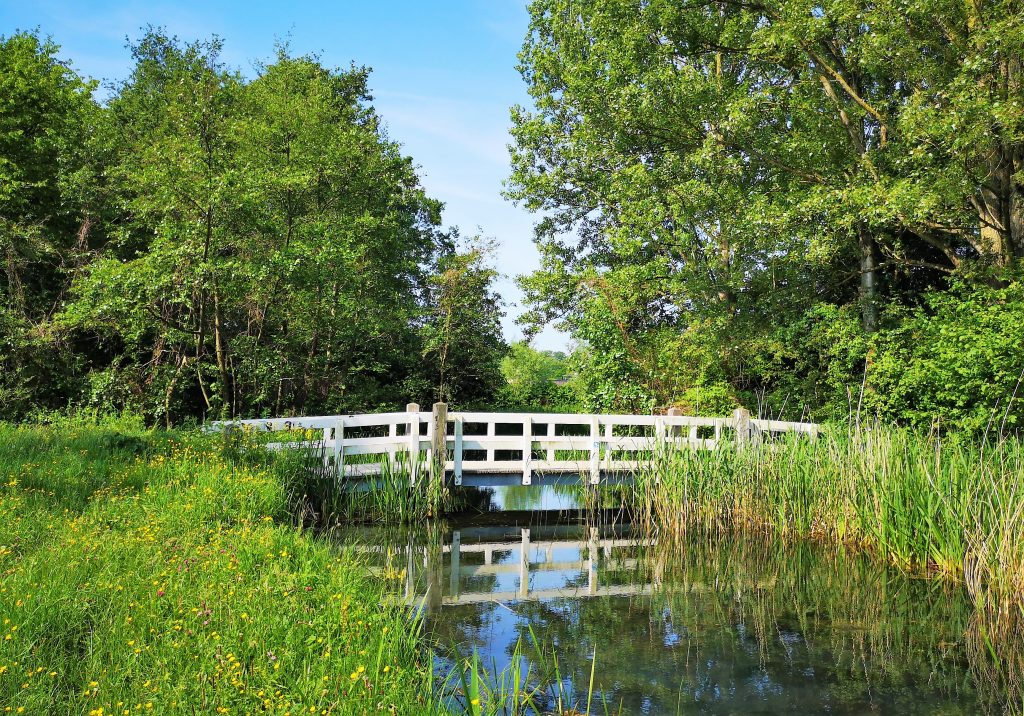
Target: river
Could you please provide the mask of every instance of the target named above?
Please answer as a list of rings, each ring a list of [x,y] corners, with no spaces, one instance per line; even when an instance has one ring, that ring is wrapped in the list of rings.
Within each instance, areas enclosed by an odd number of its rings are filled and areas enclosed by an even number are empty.
[[[433,645],[439,684],[461,702],[466,702],[458,672],[474,655],[494,683],[516,678],[534,693],[533,702],[542,713],[561,705],[565,713],[591,713],[699,714],[971,714],[1003,711],[1005,694],[972,620],[972,608],[963,589],[931,580],[913,578],[845,549],[805,542],[787,543],[765,537],[694,534],[672,540],[634,526],[618,510],[581,511],[572,489],[512,487],[481,493],[479,512],[405,529],[348,528],[338,533],[338,540],[365,553],[370,567],[390,584],[392,595],[422,613],[426,636]],[[513,665],[519,666],[524,676],[510,677]]]

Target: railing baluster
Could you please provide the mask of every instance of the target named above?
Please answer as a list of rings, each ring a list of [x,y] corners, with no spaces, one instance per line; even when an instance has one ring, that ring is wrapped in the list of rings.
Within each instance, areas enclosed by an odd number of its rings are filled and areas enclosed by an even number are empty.
[[[607,473],[612,473],[612,463],[614,435],[614,422],[609,419],[605,426],[605,442],[606,440],[605,468]]]
[[[344,446],[344,418],[339,418],[336,423],[334,429],[334,463],[336,478],[340,480],[344,479],[345,475]]]
[[[591,435],[592,441],[590,459],[590,483],[595,485],[599,483],[600,475],[600,435],[599,420],[597,416],[591,416]]]
[[[496,424],[493,418],[487,421],[487,437],[493,438],[496,434]],[[492,447],[488,447],[486,454],[486,458],[487,462],[492,463],[495,461],[495,451]]]
[[[523,462],[522,467],[523,471],[522,476],[522,484],[527,486],[531,484],[532,480],[532,469],[531,465],[532,453],[532,420],[528,418],[523,421],[523,450],[522,454]]]
[[[463,419],[461,416],[454,419],[454,448],[453,465],[454,483],[457,487],[462,485],[463,461]]]
[[[420,434],[419,425],[418,404],[412,403],[406,406],[409,414],[409,428],[408,441],[410,480],[411,484],[415,484],[418,478]]]

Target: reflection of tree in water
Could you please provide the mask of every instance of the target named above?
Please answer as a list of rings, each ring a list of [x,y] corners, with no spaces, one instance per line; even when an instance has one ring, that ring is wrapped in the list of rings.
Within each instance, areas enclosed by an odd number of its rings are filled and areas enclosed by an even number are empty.
[[[693,537],[682,543],[618,549],[611,558],[601,550],[598,559],[599,584],[653,584],[651,595],[561,599],[449,606],[426,616],[428,634],[441,653],[476,651],[501,665],[511,656],[518,637],[529,647],[531,625],[546,650],[557,652],[561,672],[584,692],[590,680],[591,656],[597,648],[597,689],[624,712],[694,710],[711,713],[760,708],[765,711],[860,712],[870,707],[902,713],[926,712],[975,713],[981,700],[989,710],[1001,711],[1010,677],[995,667],[972,621],[973,611],[963,592],[926,580],[910,580],[867,559],[804,543]],[[363,544],[392,544],[391,566],[403,567],[403,547],[414,542],[421,568],[425,544],[440,554],[442,543],[450,544],[452,530],[435,525],[428,529],[363,532]],[[464,573],[459,587],[462,593],[508,591],[497,574]],[[586,592],[586,572],[557,572],[565,585]],[[556,527],[558,539],[583,540],[588,526]],[[518,549],[494,550],[493,563],[518,561]],[[462,565],[483,564],[483,552],[461,552]],[[603,525],[601,537],[621,533],[621,525]],[[422,595],[426,582],[421,570],[415,589]],[[1013,654],[1003,661],[1020,665],[1024,654]],[[441,580],[447,589],[450,571]]]
[[[532,486],[514,485],[500,487],[503,509],[510,511],[530,511],[539,509],[543,502],[543,490]]]
[[[561,668],[584,692],[589,681],[591,655],[597,647],[597,686],[611,702],[630,713],[659,706],[674,713],[677,702],[716,712],[757,704],[769,711],[860,710],[870,703],[904,713],[929,712],[943,704],[948,713],[973,713],[977,708],[962,638],[972,612],[962,593],[942,589],[929,582],[908,580],[866,560],[807,546],[726,543],[708,544],[691,543],[673,548],[661,546],[642,555],[638,578],[660,575],[663,585],[652,596],[554,600],[513,604],[517,629],[506,637],[505,652],[510,654],[517,636],[529,641],[528,626],[558,653]]]

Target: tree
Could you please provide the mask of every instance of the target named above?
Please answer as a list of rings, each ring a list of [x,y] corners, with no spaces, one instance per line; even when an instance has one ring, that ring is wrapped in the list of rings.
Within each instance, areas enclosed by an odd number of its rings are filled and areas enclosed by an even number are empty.
[[[499,321],[503,315],[500,298],[492,287],[498,273],[487,263],[494,249],[487,243],[477,239],[472,241],[461,251],[451,250],[440,257],[437,267],[429,282],[428,317],[423,329],[424,342],[423,355],[432,378],[434,400],[468,407],[485,405],[502,384],[501,362],[506,350]]]
[[[536,350],[523,340],[512,344],[508,353],[501,362],[501,371],[506,383],[500,397],[501,402],[511,409],[525,411],[544,410],[556,412],[574,412],[579,407],[575,389],[571,384],[574,377],[567,356],[561,352]]]
[[[439,203],[426,197],[409,160],[383,133],[369,102],[365,69],[328,70],[314,57],[291,57],[285,48],[249,82],[220,62],[220,40],[185,44],[152,28],[133,49],[136,68],[109,104],[119,147],[113,173],[122,210],[116,240],[96,255],[74,284],[75,299],[61,317],[66,328],[93,333],[110,346],[110,365],[93,373],[93,383],[108,389],[129,385],[124,401],[168,422],[180,415],[284,414],[363,409],[407,401],[403,393],[420,367],[408,357],[419,352],[420,297],[426,289],[426,271],[438,249]]]
[[[0,39],[0,265],[0,407],[0,414],[15,418],[36,407],[55,407],[65,400],[69,382],[74,379],[75,361],[69,346],[57,342],[46,324],[63,299],[68,279],[97,237],[96,225],[102,222],[96,204],[98,170],[95,159],[102,154],[102,126],[92,94],[96,85],[83,79],[57,57],[58,46],[34,32],[20,32]]]
[[[539,0],[531,4],[531,30],[521,55],[521,69],[536,107],[514,109],[513,173],[509,195],[546,215],[537,225],[543,264],[523,285],[534,307],[530,322],[561,320],[577,338],[595,342],[597,357],[616,357],[618,377],[630,376],[642,395],[614,397],[621,404],[669,401],[688,387],[719,376],[747,401],[776,387],[775,378],[752,369],[766,351],[779,352],[788,328],[819,305],[858,306],[864,333],[877,331],[887,302],[913,302],[956,272],[996,283],[1022,254],[1013,221],[1021,179],[1019,161],[1024,118],[1019,79],[1024,17],[1015,2],[885,2],[788,0],[776,3],[603,0]],[[681,341],[711,345],[718,357],[694,370],[672,359],[670,347]]]

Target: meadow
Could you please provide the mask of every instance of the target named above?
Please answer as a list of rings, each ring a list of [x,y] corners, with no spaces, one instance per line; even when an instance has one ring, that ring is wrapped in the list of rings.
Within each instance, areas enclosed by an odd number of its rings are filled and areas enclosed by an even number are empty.
[[[420,648],[417,619],[399,604],[390,604],[379,581],[373,582],[353,556],[318,539],[292,519],[285,482],[274,467],[227,456],[214,439],[189,432],[151,432],[134,421],[63,420],[47,427],[0,425],[0,703],[5,713],[147,714],[152,713],[254,713],[305,714],[420,713],[431,710],[430,657]]]

